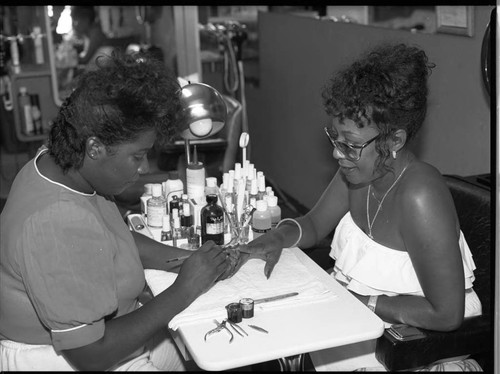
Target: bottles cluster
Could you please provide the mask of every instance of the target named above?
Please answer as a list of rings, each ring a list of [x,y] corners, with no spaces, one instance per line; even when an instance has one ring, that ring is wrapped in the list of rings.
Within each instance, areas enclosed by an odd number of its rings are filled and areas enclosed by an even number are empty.
[[[21,86],[19,90],[18,100],[21,129],[24,135],[30,136],[43,134],[46,130],[43,125],[42,120],[42,115],[40,107],[39,96],[38,94],[30,94],[25,86]]]
[[[200,204],[198,199],[191,198],[185,193],[183,184],[179,177],[177,172],[170,172],[166,182],[154,184],[146,184],[144,193],[141,199],[141,208],[144,220],[150,228],[161,229],[161,241],[179,247],[194,250],[207,241],[212,240],[219,245],[227,244],[233,239],[236,232],[244,242],[248,241],[272,229],[281,218],[281,210],[278,204],[278,200],[270,186],[266,186],[263,172],[257,171],[251,163],[245,162],[243,166],[239,163],[235,163],[235,169],[223,174],[222,184],[217,186],[217,179],[213,177],[205,178],[204,196],[207,203]],[[241,231],[245,236],[241,238]],[[236,226],[240,231],[235,231]]]
[[[223,174],[223,182],[220,187],[220,195],[223,200],[224,206],[230,217],[234,217],[234,222],[244,230],[246,225],[248,206],[252,207],[251,220],[248,222],[252,229],[248,233],[248,241],[272,229],[281,218],[281,210],[278,204],[278,200],[270,186],[266,186],[264,172],[256,170],[253,164],[246,160],[243,165],[236,163],[234,169],[228,172]]]
[[[188,249],[197,249],[200,245],[200,234],[201,228],[196,226],[193,217],[192,210],[192,204],[184,190],[183,182],[179,178],[178,173],[174,171],[169,173],[167,181],[162,183],[148,184],[144,186],[144,193],[141,197],[141,212],[145,221],[150,228],[161,229],[161,241],[171,245]]]

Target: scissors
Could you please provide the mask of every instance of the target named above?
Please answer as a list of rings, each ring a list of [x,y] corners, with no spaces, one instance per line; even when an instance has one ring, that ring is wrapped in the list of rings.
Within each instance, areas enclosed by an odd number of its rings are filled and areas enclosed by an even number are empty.
[[[226,319],[224,319],[220,324],[217,320],[213,320],[217,327],[213,329],[208,331],[205,335],[204,340],[207,341],[207,338],[212,335],[223,330],[225,330],[230,334],[230,338],[229,342],[230,344],[233,340],[234,336],[231,331],[227,326],[228,323],[239,335],[243,337],[244,335],[248,336],[248,334],[241,327],[234,324]]]

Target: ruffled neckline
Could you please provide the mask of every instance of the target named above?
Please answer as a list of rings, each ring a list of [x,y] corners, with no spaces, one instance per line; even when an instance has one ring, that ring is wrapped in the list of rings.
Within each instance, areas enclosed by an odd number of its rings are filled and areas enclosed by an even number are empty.
[[[383,294],[391,296],[402,294],[411,294],[424,295],[409,255],[406,251],[395,250],[378,243],[369,237],[353,220],[349,211],[341,220],[336,230],[331,246],[330,256],[335,260],[334,277],[349,289],[361,295],[379,295]],[[459,245],[461,250],[464,267],[465,283],[465,289],[471,288],[474,280],[474,273],[475,265],[468,245],[462,232],[460,231]]]

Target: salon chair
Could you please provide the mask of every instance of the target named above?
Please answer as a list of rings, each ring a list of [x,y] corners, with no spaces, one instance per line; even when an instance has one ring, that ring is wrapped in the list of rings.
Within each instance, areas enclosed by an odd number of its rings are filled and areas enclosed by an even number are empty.
[[[433,364],[437,361],[460,356],[467,355],[476,360],[486,373],[493,370],[493,314],[491,296],[494,276],[490,273],[493,262],[494,247],[491,241],[492,232],[491,219],[492,212],[490,204],[491,198],[491,189],[483,183],[479,183],[472,177],[467,178],[451,175],[445,175],[446,182],[450,188],[455,204],[461,228],[468,243],[476,266],[474,273],[475,277],[473,287],[482,304],[483,315],[466,318],[460,328],[450,332],[440,332],[421,329],[426,333],[426,337],[420,339],[408,341],[399,341],[391,336],[387,331],[377,340],[376,357],[389,371],[410,370]]]

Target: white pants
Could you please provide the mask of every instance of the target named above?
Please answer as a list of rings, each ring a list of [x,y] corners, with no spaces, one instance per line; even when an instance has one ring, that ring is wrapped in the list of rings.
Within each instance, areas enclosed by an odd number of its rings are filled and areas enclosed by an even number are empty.
[[[52,345],[33,345],[15,342],[8,340],[2,340],[0,343],[0,371],[76,371],[62,355],[57,354]],[[173,340],[167,330],[164,332],[159,332],[147,345],[144,353],[111,369],[113,371],[186,371],[185,364]]]

